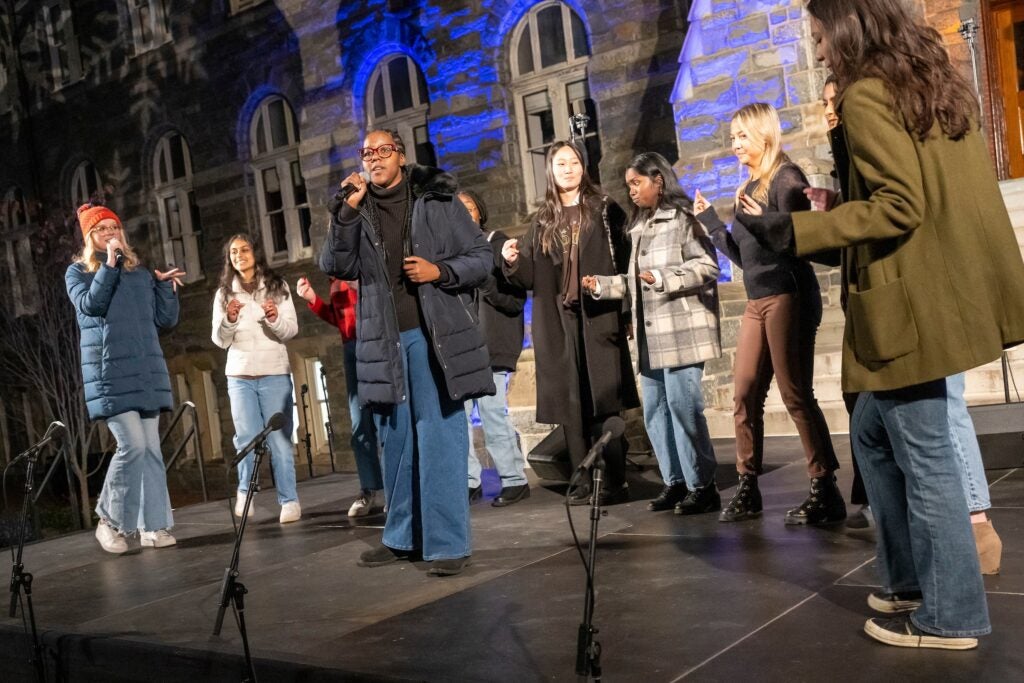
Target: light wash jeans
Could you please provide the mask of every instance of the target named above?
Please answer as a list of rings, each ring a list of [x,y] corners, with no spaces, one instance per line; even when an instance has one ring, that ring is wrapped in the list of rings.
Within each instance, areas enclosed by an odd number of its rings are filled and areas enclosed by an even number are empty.
[[[106,418],[106,422],[117,443],[117,449],[111,459],[95,511],[100,518],[105,520],[116,530],[131,536],[138,529],[153,531],[172,528],[173,521],[160,442],[158,415],[143,417],[135,410]]]
[[[388,510],[382,543],[389,548],[408,551],[420,549],[424,560],[453,559],[465,557],[471,554],[469,504],[466,492],[468,433],[463,402],[451,400],[446,391],[443,377],[435,361],[427,339],[419,327],[400,333],[400,348],[404,369],[406,402],[374,409],[378,436],[381,442],[385,489]]]
[[[356,343],[354,339],[344,343],[343,350],[347,398],[352,427],[350,443],[352,447],[361,489],[376,491],[383,489],[383,482],[376,431],[373,420],[372,410],[368,407],[360,407],[358,397],[358,385],[355,349]]]
[[[519,446],[516,431],[507,413],[507,388],[512,373],[505,371],[493,371],[493,380],[497,390],[495,396],[485,396],[464,402],[469,425],[468,484],[469,488],[475,488],[481,484],[481,464],[476,456],[473,441],[471,415],[475,403],[481,420],[485,440],[485,447],[501,479],[502,488],[525,485],[527,481],[524,469],[524,457]]]
[[[851,418],[852,440],[877,526],[878,563],[884,590],[897,592],[922,591],[922,605],[909,616],[921,631],[944,636],[976,636],[991,633],[979,562],[964,494],[961,462],[954,449],[949,420],[945,379],[893,391],[861,393]]]
[[[228,389],[235,432],[233,440],[236,451],[242,449],[264,428],[270,417],[279,412],[285,417],[285,424],[281,429],[271,432],[267,439],[272,463],[278,503],[282,504],[297,500],[294,452],[290,437],[292,432],[294,399],[291,375],[270,375],[252,379],[228,377]],[[255,455],[250,452],[238,465],[238,494],[243,497],[247,491]]]
[[[660,369],[642,368],[640,381],[645,425],[657,459],[662,478],[666,485],[684,483],[691,489],[708,485],[715,480],[716,460],[705,417],[701,381],[704,367],[701,363],[689,366]]]
[[[991,506],[989,490],[983,462],[973,422],[967,410],[967,405],[964,398],[965,386],[965,374],[961,373],[946,378],[948,415],[952,436],[952,444],[962,468],[962,481],[969,511],[973,513],[988,510]]]

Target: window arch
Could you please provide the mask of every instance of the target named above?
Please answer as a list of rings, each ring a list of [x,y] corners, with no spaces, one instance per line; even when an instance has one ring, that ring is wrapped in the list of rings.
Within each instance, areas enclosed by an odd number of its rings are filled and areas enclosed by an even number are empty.
[[[187,141],[179,132],[170,132],[159,138],[153,157],[154,192],[158,205],[164,254],[167,264],[179,267],[186,271],[188,283],[202,278],[202,235],[201,222],[193,188],[191,155]]]
[[[253,117],[250,130],[251,167],[256,181],[258,209],[265,250],[269,259],[294,261],[312,256],[310,232],[311,214],[305,183],[298,156],[299,134],[291,105],[281,96],[270,96],[260,103]]]
[[[26,202],[21,189],[17,186],[12,186],[3,195],[0,217],[0,261],[4,266],[3,297],[8,308],[17,316],[34,313],[38,296],[31,243],[31,232]]]
[[[370,76],[366,99],[368,128],[384,128],[397,130],[405,143],[407,161],[414,163],[437,166],[436,153],[430,140],[427,118],[429,111],[429,99],[427,86],[422,71],[413,59],[402,53],[383,58]]]
[[[88,159],[78,164],[72,174],[70,192],[72,207],[74,209],[88,202],[97,192],[101,186],[101,181],[94,164]]]
[[[575,138],[586,149],[588,173],[595,182],[600,182],[599,169],[601,146],[598,130],[598,112],[590,94],[588,68],[591,53],[586,27],[582,19],[567,5],[561,2],[544,2],[533,7],[519,22],[513,31],[509,47],[509,59],[527,202],[532,205],[541,201],[545,193],[545,176],[544,159],[547,148],[554,140]]]

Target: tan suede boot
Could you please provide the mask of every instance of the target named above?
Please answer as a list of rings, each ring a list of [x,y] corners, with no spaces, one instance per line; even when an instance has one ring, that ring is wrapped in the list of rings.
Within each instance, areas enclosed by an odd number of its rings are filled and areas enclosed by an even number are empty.
[[[973,530],[982,573],[984,575],[999,575],[1002,549],[1002,543],[992,524],[991,519],[984,522],[971,525]]]

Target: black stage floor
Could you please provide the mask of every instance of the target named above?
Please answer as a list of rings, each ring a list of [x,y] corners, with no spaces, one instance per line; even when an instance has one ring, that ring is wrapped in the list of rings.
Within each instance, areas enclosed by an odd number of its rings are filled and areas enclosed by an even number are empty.
[[[688,519],[645,509],[660,487],[652,470],[633,474],[632,503],[608,508],[599,528],[596,623],[606,681],[852,681],[879,680],[1020,681],[1024,652],[1017,641],[1024,627],[1024,470],[990,471],[995,525],[1005,543],[1001,576],[985,578],[994,631],[975,651],[957,652],[900,649],[874,643],[861,632],[870,612],[864,601],[876,582],[871,535],[840,529],[787,528],[781,523],[784,510],[802,500],[807,482],[796,439],[771,439],[766,449],[773,469],[760,480],[767,508],[762,520],[720,525],[713,514]],[[299,484],[304,516],[300,523],[280,527],[272,492],[257,496],[258,511],[242,548],[241,579],[248,588],[246,614],[259,681],[421,680],[426,681],[573,681],[576,637],[583,606],[584,575],[557,491],[535,487],[529,500],[503,510],[479,503],[473,507],[474,563],[463,575],[447,578],[428,577],[425,563],[403,563],[370,569],[355,566],[357,555],[378,541],[380,518],[353,525],[344,513],[358,486],[353,475],[332,475]],[[229,560],[233,536],[227,504],[223,501],[176,510],[178,547],[112,556],[102,552],[89,532],[27,546],[24,564],[33,573],[36,614],[46,649],[50,681],[238,681],[242,672],[241,642],[230,612],[220,637],[211,637],[222,573]],[[31,680],[20,619],[7,619],[5,610],[0,623],[0,679],[6,683]],[[731,441],[717,441],[722,485],[732,487]],[[586,534],[588,512],[575,509],[577,529]],[[845,437],[835,437],[842,462],[850,460]],[[848,489],[851,469],[843,467],[840,482]]]

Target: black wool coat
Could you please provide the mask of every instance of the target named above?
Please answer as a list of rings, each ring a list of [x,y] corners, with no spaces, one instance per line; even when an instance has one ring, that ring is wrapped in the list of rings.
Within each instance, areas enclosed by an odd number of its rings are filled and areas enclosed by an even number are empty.
[[[509,238],[500,231],[485,233],[493,251],[495,259],[495,267],[493,273],[488,276],[486,283],[479,288],[477,295],[481,327],[483,331],[490,357],[492,369],[496,371],[515,371],[522,349],[524,338],[524,311],[527,294],[525,290],[508,282],[501,274],[501,248]]]
[[[561,302],[562,266],[541,250],[537,220],[519,243],[519,257],[512,267],[505,265],[503,271],[509,282],[534,292],[532,333],[536,364],[537,422],[549,424],[561,424],[569,421],[570,391],[566,368],[575,361],[570,340],[566,339],[562,319],[566,314]],[[581,310],[586,369],[595,417],[638,406],[639,402],[627,340],[628,311],[623,310],[624,301],[596,300],[581,293]],[[627,272],[631,246],[625,227],[626,215],[614,201],[607,197],[591,196],[584,201],[589,227],[580,237],[580,275],[613,275]]]

